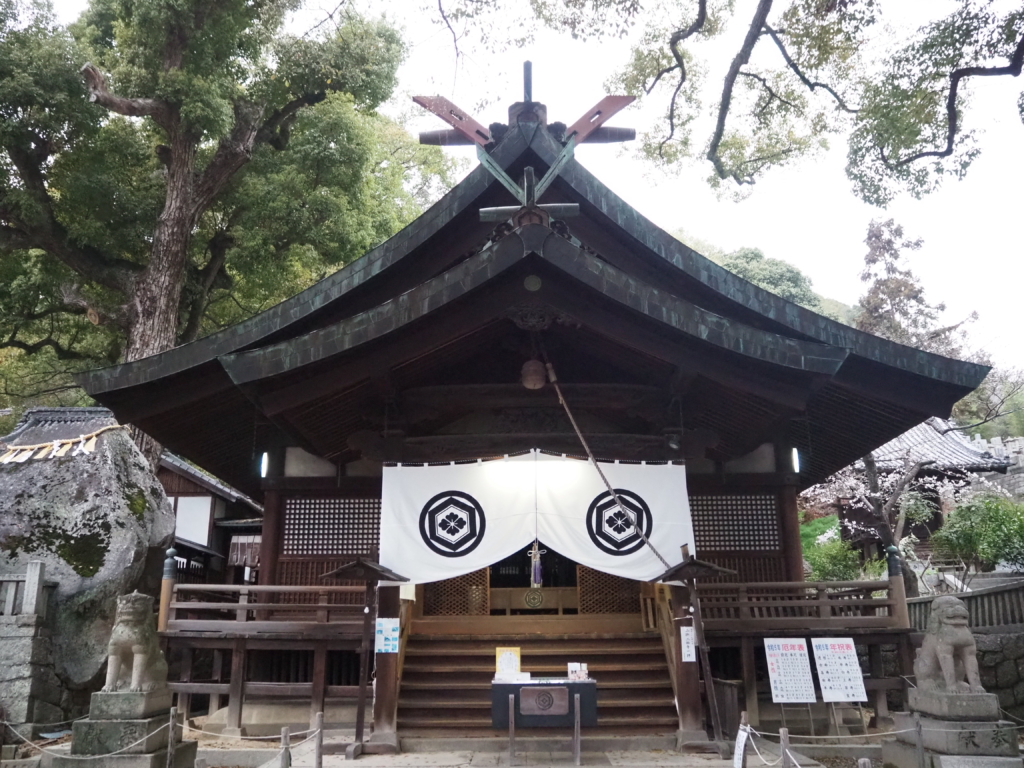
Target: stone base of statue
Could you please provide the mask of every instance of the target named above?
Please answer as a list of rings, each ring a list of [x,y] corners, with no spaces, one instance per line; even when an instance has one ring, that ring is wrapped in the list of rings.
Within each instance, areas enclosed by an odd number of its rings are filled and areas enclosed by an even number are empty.
[[[167,768],[171,693],[165,686],[150,692],[100,692],[92,694],[89,717],[73,724],[71,747],[68,755],[52,756],[51,768],[82,768],[82,757],[98,756],[88,763],[94,768]],[[182,731],[180,725],[175,725],[173,768],[193,768],[197,753],[197,741],[181,741]]]
[[[1017,732],[1013,723],[999,719],[998,698],[993,694],[952,694],[912,689],[908,698],[912,713],[894,713],[897,737],[882,743],[882,762],[900,768],[919,768],[916,725],[919,718],[924,756],[924,768],[1024,768],[1017,742]]]

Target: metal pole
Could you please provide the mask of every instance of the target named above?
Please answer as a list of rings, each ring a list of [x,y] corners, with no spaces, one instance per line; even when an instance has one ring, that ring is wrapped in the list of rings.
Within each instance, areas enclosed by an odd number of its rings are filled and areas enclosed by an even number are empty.
[[[314,724],[316,731],[314,742],[314,768],[322,768],[323,748],[323,734],[324,712],[316,712]]]
[[[524,102],[532,102],[532,62],[528,61],[524,61]]]
[[[288,726],[284,726],[281,730],[281,741],[280,768],[290,768],[291,763],[290,742],[290,730]]]
[[[789,750],[790,745],[788,728],[780,728],[780,746],[781,752],[782,768],[792,768],[792,761],[790,757]]]
[[[509,736],[509,766],[514,765],[515,759],[515,694],[508,694],[508,714]]]
[[[581,737],[580,714],[580,694],[576,693],[574,696],[574,726],[573,755],[574,765],[579,766],[581,763]]]
[[[171,707],[169,718],[169,728],[166,761],[166,768],[173,768],[174,761],[177,712],[177,707]]]

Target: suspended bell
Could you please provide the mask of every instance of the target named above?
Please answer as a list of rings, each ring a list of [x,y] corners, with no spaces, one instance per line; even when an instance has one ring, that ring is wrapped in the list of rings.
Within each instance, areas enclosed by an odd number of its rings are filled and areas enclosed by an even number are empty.
[[[521,381],[524,387],[530,390],[537,390],[544,387],[547,379],[546,369],[543,363],[536,359],[532,359],[524,363],[521,372]]]

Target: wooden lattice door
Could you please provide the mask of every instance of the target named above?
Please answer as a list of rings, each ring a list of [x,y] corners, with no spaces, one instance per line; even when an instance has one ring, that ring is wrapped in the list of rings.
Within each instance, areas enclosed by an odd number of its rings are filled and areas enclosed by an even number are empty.
[[[423,616],[459,616],[490,615],[489,568],[484,568],[461,576],[424,585],[423,594]]]

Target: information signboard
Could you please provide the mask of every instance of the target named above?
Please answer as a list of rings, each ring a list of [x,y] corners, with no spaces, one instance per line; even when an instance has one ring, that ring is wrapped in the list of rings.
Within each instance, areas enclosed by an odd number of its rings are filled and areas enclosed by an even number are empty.
[[[801,638],[765,638],[764,642],[773,702],[778,703],[812,703],[817,701],[809,661],[806,639]]]
[[[376,621],[375,644],[375,653],[399,653],[399,618],[378,618]]]
[[[824,702],[864,702],[868,700],[864,684],[862,671],[852,638],[812,638],[811,641],[822,695]]]
[[[695,635],[694,627],[690,626],[680,626],[681,640],[681,656],[683,662],[696,662]]]

